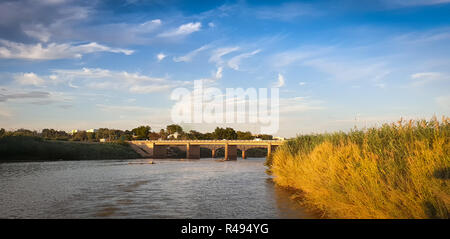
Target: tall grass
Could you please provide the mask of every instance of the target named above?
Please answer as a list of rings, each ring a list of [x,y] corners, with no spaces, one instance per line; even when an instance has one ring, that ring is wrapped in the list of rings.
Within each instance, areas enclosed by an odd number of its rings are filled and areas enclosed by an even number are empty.
[[[5,136],[0,138],[0,161],[5,160],[83,160],[106,159],[120,159],[141,158],[127,143],[116,142],[118,143],[88,143],[64,141],[48,141],[38,137],[26,136]]]
[[[304,204],[321,211],[325,217],[334,218],[450,218],[450,118],[443,117],[441,123],[435,118],[429,121],[401,121],[390,125],[386,124],[379,128],[371,128],[367,130],[353,130],[348,133],[321,134],[317,135],[301,136],[280,146],[267,163],[276,183],[282,186],[298,189],[298,195]]]

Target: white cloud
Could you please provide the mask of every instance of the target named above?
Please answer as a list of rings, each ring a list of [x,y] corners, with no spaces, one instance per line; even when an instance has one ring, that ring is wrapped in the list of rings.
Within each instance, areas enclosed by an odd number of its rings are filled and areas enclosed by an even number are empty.
[[[206,85],[214,85],[218,80],[222,79],[223,75],[223,67],[219,66],[216,71],[211,73],[211,77],[207,78],[204,78],[200,79],[206,87]]]
[[[306,85],[306,82],[299,82],[299,85],[302,86]]]
[[[418,87],[433,83],[442,81],[446,81],[450,80],[450,76],[447,75],[442,73],[436,72],[423,72],[421,73],[416,73],[411,75],[412,80],[413,78],[412,86]]]
[[[212,28],[216,26],[215,25],[213,22],[209,22],[208,25],[208,26]]]
[[[70,70],[54,70],[52,73],[56,82],[61,83],[67,83],[69,87],[76,88],[107,89],[110,90],[127,90],[134,93],[149,93],[162,91],[185,84],[184,82],[176,81],[171,81],[164,78],[153,77],[136,73],[131,73],[124,71],[114,71],[98,68],[82,68],[84,69]],[[72,85],[76,81],[76,86]]]
[[[261,50],[260,51],[259,49],[252,52],[246,53],[241,54],[234,57],[228,61],[228,66],[233,69],[235,70],[239,70],[240,61],[245,58],[248,58],[260,52]]]
[[[31,73],[21,73],[14,76],[14,78],[19,84],[24,85],[32,85],[37,86],[42,85],[45,83],[44,79],[43,79],[35,74],[36,73],[29,72]]]
[[[201,28],[201,23],[199,22],[194,22],[196,23],[191,22],[191,23],[184,24],[175,29],[164,32],[158,35],[158,36],[163,37],[172,37],[188,35],[194,32],[196,32],[200,30]]]
[[[215,50],[214,51],[212,55],[209,60],[210,62],[214,62],[218,64],[222,64],[223,62],[222,57],[226,55],[231,53],[240,49],[239,47],[228,47],[224,48],[220,48]]]
[[[132,29],[136,32],[143,33],[151,32],[153,31],[162,24],[162,21],[159,19],[155,19],[153,20],[147,21],[136,26]]]
[[[26,44],[8,41],[6,40],[0,40],[0,58],[15,59],[44,60],[48,60],[70,58],[81,58],[83,54],[87,54],[97,52],[105,52],[122,53],[126,55],[131,55],[134,51],[125,49],[117,48],[112,48],[93,42],[84,44],[76,45],[69,44],[65,43],[63,44],[51,43],[44,46],[40,43],[34,45],[32,44]]]
[[[283,87],[285,84],[285,79],[283,75],[279,73],[278,76],[277,81],[274,85],[274,87],[278,87],[276,88]]]
[[[158,61],[162,61],[166,56],[165,54],[161,53],[160,52],[157,56]]]
[[[223,67],[218,67],[217,71],[215,75],[215,77],[217,80],[222,78],[223,74],[222,76]]]
[[[205,45],[201,47],[194,50],[183,56],[179,57],[174,57],[173,60],[175,62],[190,62],[194,56],[195,57],[199,52],[209,49],[211,46],[209,45]]]

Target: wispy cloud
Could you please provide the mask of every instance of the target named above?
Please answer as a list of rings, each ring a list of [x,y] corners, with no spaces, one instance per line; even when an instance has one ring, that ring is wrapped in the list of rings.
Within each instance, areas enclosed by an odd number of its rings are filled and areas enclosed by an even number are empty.
[[[190,34],[198,31],[201,29],[201,25],[203,25],[199,22],[189,22],[191,23],[184,24],[175,29],[170,30],[159,34],[158,36],[163,37],[173,37],[189,35]]]
[[[218,80],[222,79],[223,75],[223,68],[224,67],[220,66],[218,67],[217,67],[216,71],[211,74],[211,77],[207,78],[203,78],[201,79],[203,83],[203,84],[208,85],[214,85]]]
[[[248,53],[244,53],[236,56],[232,58],[228,61],[228,66],[233,69],[235,70],[239,70],[239,66],[242,59],[248,58],[260,52],[261,50],[259,49]]]
[[[79,45],[63,43],[64,44],[51,43],[43,46],[41,43],[35,44],[28,44],[13,42],[5,40],[0,40],[0,58],[15,59],[40,60],[49,60],[69,58],[81,58],[85,54],[100,52],[104,52],[121,53],[127,55],[131,54],[135,51],[131,50],[118,48],[113,48],[93,42]]]
[[[416,73],[411,75],[411,79],[413,79],[412,86],[418,87],[430,84],[437,82],[448,81],[450,80],[450,76],[439,72],[423,72],[421,73]]]
[[[147,21],[142,23],[138,25],[133,28],[133,31],[141,33],[145,33],[154,31],[154,30],[162,24],[162,21],[159,19],[155,19],[153,20]]]
[[[14,99],[37,99],[48,98],[50,97],[50,93],[49,92],[37,91],[32,91],[30,92],[15,93],[7,94],[0,94],[0,102],[3,102]]]
[[[183,56],[178,57],[174,57],[173,60],[175,62],[189,62],[199,53],[212,47],[210,46],[212,45],[204,45],[194,50]]]
[[[239,47],[226,47],[224,48],[220,48],[213,51],[212,55],[209,60],[209,62],[214,62],[218,64],[222,64],[223,62],[222,57],[226,55],[236,51],[240,49]]]
[[[279,73],[278,75],[277,82],[272,86],[279,88],[279,87],[283,87],[285,84],[285,79],[283,75]]]
[[[164,91],[179,86],[187,84],[186,82],[178,81],[172,81],[162,77],[153,77],[137,73],[132,73],[124,71],[115,71],[98,68],[82,68],[84,69],[70,70],[56,70],[52,71],[52,82],[60,83],[75,84],[77,88],[85,88],[101,90],[127,90],[133,93],[150,93]]]

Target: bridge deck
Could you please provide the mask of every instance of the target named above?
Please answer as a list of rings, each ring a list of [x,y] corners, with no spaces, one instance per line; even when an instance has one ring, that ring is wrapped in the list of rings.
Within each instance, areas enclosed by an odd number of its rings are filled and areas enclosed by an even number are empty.
[[[195,145],[227,145],[225,144],[232,145],[250,145],[254,146],[259,145],[279,145],[283,144],[284,140],[259,140],[261,141],[253,140],[133,140],[132,143],[140,144],[144,144],[167,145],[184,145],[188,144]]]

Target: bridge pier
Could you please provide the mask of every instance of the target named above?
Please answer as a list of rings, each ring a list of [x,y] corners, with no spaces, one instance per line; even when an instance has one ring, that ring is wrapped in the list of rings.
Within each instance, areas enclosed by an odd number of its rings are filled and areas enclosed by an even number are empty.
[[[190,145],[189,143],[187,144],[186,145],[186,155],[187,159],[200,159],[200,145]]]
[[[160,159],[166,158],[167,156],[167,145],[153,145],[153,158]]]
[[[227,160],[237,160],[237,146],[235,145],[231,145],[225,144],[225,155],[224,159]]]
[[[213,148],[212,150],[211,148],[212,158],[215,158],[215,148]]]
[[[246,150],[242,150],[242,159],[246,159],[247,158],[245,152],[246,154]]]

